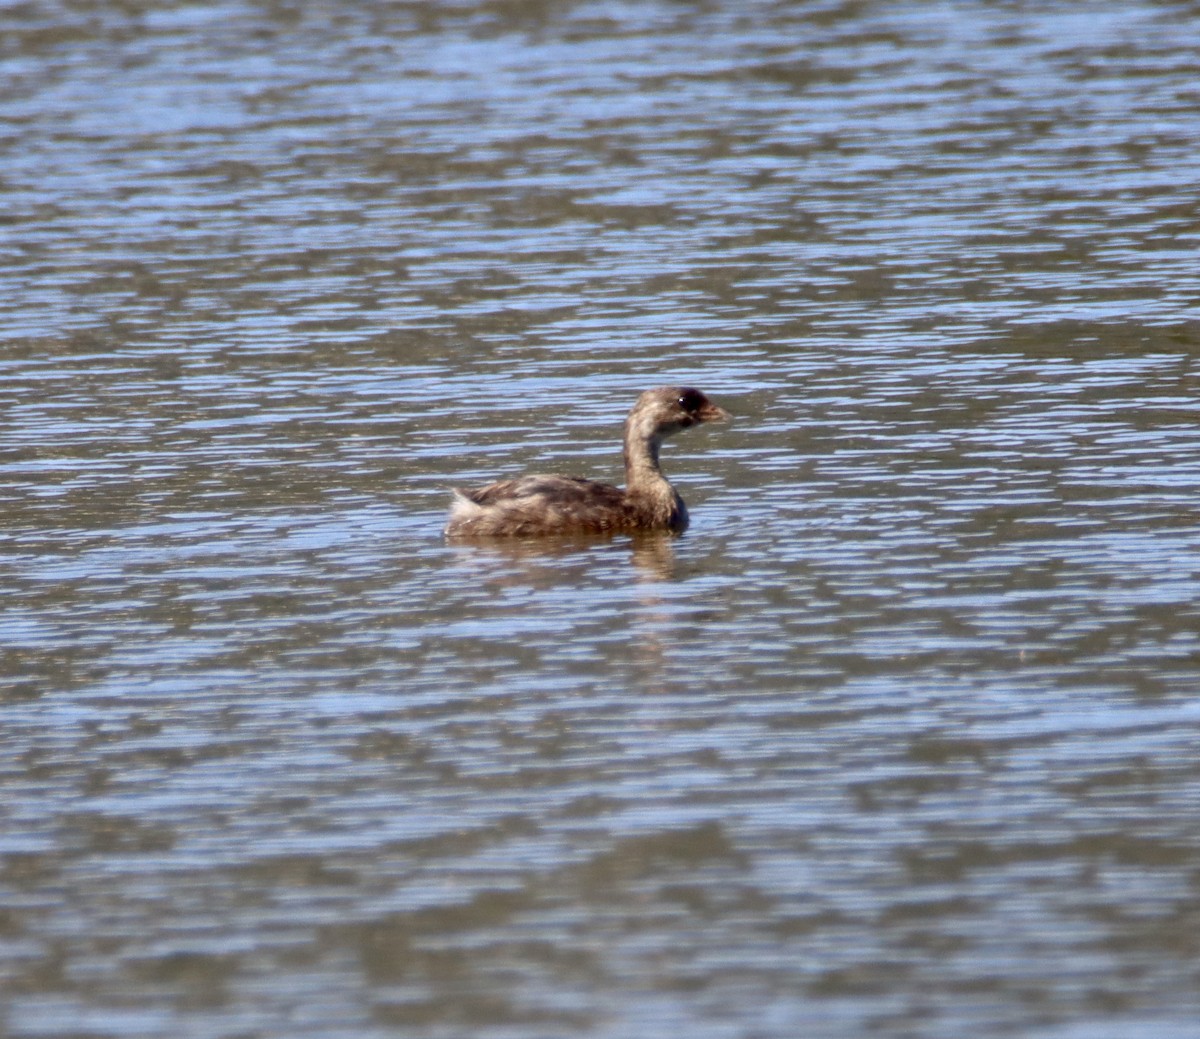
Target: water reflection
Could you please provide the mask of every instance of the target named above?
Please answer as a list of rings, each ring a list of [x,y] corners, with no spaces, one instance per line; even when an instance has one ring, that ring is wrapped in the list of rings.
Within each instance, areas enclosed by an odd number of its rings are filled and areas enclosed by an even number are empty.
[[[1195,399],[1196,11],[1184,4],[976,5],[967,16],[927,3],[261,5],[48,3],[0,11],[0,199],[6,219],[1,269],[0,763],[0,1029],[13,1036],[291,1034],[556,1035],[1106,1035],[1195,1033],[1200,847],[1195,836],[1200,458]],[[747,418],[708,443],[672,443],[669,465],[694,516],[686,537],[448,545],[440,538],[447,486],[582,458],[616,469],[614,422],[640,388],[700,384]]]
[[[481,607],[473,623],[488,637],[505,632],[513,641],[527,638],[531,631],[530,596],[545,597],[551,612],[542,624],[560,629],[558,655],[565,661],[598,663],[618,644],[634,690],[659,691],[668,684],[671,633],[684,591],[677,586],[676,536],[651,532],[635,536],[523,539],[473,539],[467,543],[451,543],[455,571],[481,595]],[[619,630],[605,631],[612,609],[619,609],[627,620]]]
[[[670,581],[675,574],[675,535],[654,532],[628,536],[560,536],[535,538],[475,537],[467,541],[452,541],[447,544],[457,567],[501,584],[527,585],[533,588],[561,585],[564,570],[576,576],[592,567],[599,566],[609,570],[621,560],[627,561],[630,574],[642,582]]]

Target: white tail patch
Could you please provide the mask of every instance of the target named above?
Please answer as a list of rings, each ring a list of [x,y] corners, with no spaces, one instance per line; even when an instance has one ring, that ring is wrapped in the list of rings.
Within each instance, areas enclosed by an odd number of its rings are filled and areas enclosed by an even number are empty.
[[[469,522],[480,515],[483,511],[482,507],[470,499],[458,489],[453,489],[448,521],[444,533],[451,533],[455,527]]]

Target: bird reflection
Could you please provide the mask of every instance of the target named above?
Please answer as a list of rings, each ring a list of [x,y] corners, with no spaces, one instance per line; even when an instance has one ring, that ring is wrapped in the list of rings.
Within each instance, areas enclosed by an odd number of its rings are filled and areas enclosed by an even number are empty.
[[[588,564],[595,553],[614,554],[623,547],[628,549],[629,557],[641,580],[671,580],[675,572],[674,536],[664,533],[644,533],[626,537],[602,538],[585,536],[538,539],[476,538],[468,542],[454,542],[452,548],[456,561],[462,565],[478,564],[482,559],[507,564],[488,575],[490,581],[502,586],[561,586],[564,574],[570,570],[561,564],[575,562]]]
[[[457,566],[470,570],[473,580],[490,594],[498,595],[505,590],[519,588],[572,593],[572,599],[587,599],[587,574],[594,572],[601,556],[605,569],[627,566],[636,583],[636,605],[614,613],[613,622],[628,624],[627,661],[634,665],[639,689],[658,692],[665,684],[668,648],[666,636],[671,626],[671,610],[662,585],[675,582],[677,570],[676,547],[677,537],[664,533],[648,533],[599,539],[595,537],[535,539],[479,538],[451,545]]]

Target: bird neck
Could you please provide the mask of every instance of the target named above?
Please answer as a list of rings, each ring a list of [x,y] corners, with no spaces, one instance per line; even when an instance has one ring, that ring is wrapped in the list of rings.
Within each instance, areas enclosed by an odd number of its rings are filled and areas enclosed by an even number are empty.
[[[663,438],[649,431],[640,429],[632,417],[626,426],[624,442],[624,454],[627,491],[661,491],[665,486],[669,491],[669,484],[660,467],[659,453]]]

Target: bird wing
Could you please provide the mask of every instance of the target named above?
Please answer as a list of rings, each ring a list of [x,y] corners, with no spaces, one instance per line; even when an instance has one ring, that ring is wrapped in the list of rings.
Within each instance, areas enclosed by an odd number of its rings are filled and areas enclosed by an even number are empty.
[[[522,507],[533,505],[536,500],[548,506],[575,507],[617,507],[624,501],[623,492],[617,487],[584,479],[551,475],[532,475],[501,481],[471,491],[463,492],[468,499],[483,507],[511,505]]]

